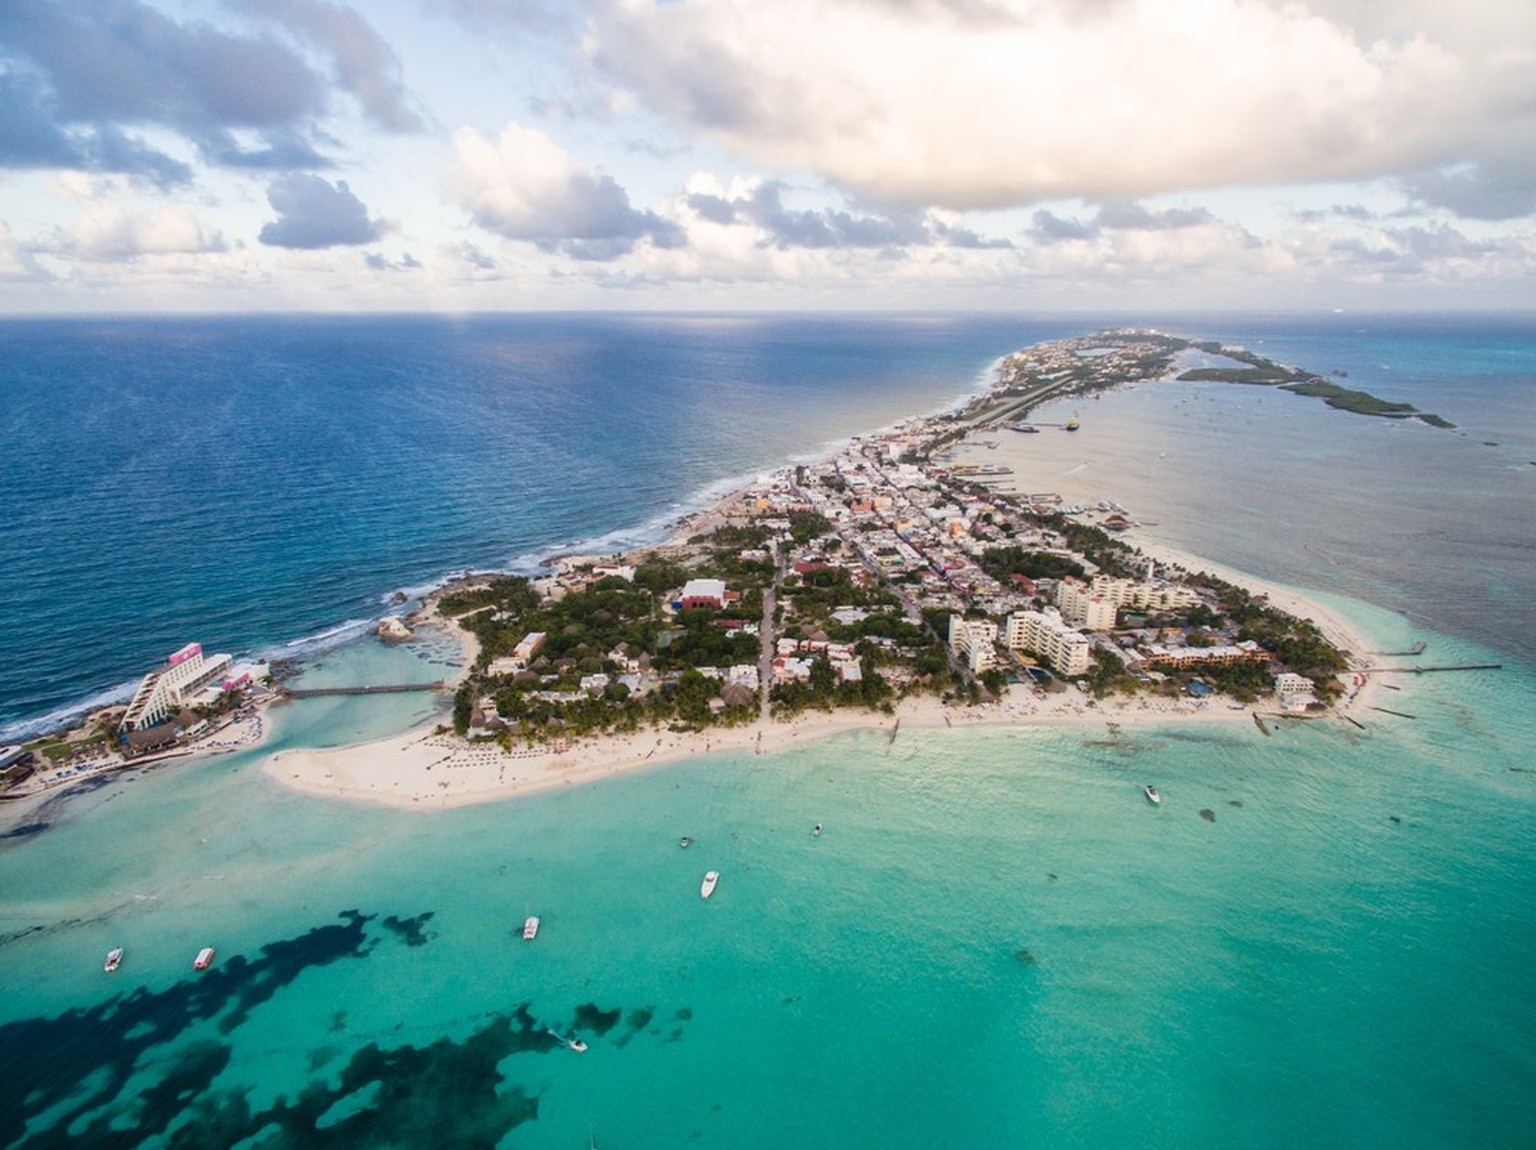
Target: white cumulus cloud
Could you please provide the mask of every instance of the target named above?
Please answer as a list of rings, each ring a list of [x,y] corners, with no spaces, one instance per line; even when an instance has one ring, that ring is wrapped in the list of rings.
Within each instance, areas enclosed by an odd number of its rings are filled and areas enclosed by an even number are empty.
[[[56,252],[91,261],[128,262],[147,256],[212,253],[224,251],[226,246],[220,232],[206,230],[188,209],[171,203],[160,207],[151,215],[132,212],[114,204],[99,203],[88,208],[59,234],[53,246]]]
[[[1379,20],[1364,34],[1345,18],[1356,14],[1344,0],[1280,3],[1267,0],[978,0],[968,5],[872,0],[795,0],[657,4],[652,0],[605,0],[587,30],[586,49],[595,67],[688,130],[706,135],[755,162],[784,170],[809,170],[879,202],[966,209],[1017,205],[1069,197],[1139,196],[1189,188],[1349,179],[1420,170],[1473,158],[1503,130],[1536,127],[1536,75],[1517,46],[1464,35],[1454,41]],[[1503,13],[1503,2],[1470,0],[1457,8],[1473,24],[1480,6]],[[1526,35],[1524,23],[1505,15],[1516,37]]]
[[[532,242],[547,251],[558,250],[578,258],[607,260],[628,253],[643,236],[661,248],[675,246],[684,240],[677,225],[651,212],[634,209],[626,190],[607,174],[586,168],[541,132],[512,123],[494,143],[472,128],[461,128],[453,136],[459,160],[446,177],[448,196],[464,208],[480,227],[507,238]]]

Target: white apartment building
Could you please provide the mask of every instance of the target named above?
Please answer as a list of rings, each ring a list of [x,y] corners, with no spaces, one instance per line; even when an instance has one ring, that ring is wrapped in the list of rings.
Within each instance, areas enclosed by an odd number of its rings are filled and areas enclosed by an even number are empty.
[[[1098,593],[1089,585],[1078,579],[1069,576],[1062,579],[1058,585],[1055,600],[1062,617],[1069,626],[1096,631],[1105,631],[1113,628],[1116,620],[1117,604],[1112,599]]]
[[[997,628],[990,620],[967,620],[957,613],[950,616],[949,635],[948,639],[951,652],[974,674],[990,669],[997,663],[996,650]]]
[[[1283,672],[1275,676],[1275,692],[1281,709],[1302,709],[1317,701],[1314,681],[1304,676],[1291,672]]]
[[[1092,665],[1089,639],[1069,626],[1055,607],[1048,607],[1041,611],[1013,612],[1007,620],[1005,641],[1008,647],[1044,657],[1061,676],[1070,677],[1086,673]]]
[[[1191,588],[1150,579],[1140,580],[1117,578],[1101,574],[1094,577],[1088,587],[1091,594],[1110,601],[1115,608],[1130,607],[1145,610],[1175,611],[1192,608],[1200,602],[1198,594]]]

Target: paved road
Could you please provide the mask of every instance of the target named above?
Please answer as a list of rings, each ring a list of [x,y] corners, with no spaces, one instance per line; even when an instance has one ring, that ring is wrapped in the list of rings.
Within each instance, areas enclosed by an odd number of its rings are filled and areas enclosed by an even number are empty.
[[[772,585],[763,592],[764,607],[760,630],[760,653],[759,670],[760,692],[760,721],[766,725],[771,719],[770,692],[772,681],[772,663],[775,652],[774,618],[776,605],[776,591],[785,574],[785,560],[776,541],[769,544],[775,563],[775,572]]]

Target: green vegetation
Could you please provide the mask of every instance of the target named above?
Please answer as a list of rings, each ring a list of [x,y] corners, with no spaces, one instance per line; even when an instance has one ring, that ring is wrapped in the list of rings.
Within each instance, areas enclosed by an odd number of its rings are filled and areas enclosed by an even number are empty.
[[[1360,414],[1400,419],[1415,418],[1432,426],[1452,430],[1456,425],[1435,414],[1421,412],[1411,404],[1385,401],[1366,392],[1346,388],[1316,377],[1309,377],[1302,382],[1284,385],[1282,389],[1299,395],[1321,398],[1330,407]]]
[[[1229,695],[1241,702],[1252,703],[1269,695],[1274,689],[1273,673],[1267,662],[1248,661],[1228,664],[1211,664],[1200,667],[1196,676],[1217,691]]]
[[[1282,383],[1300,378],[1297,374],[1277,366],[1273,367],[1225,368],[1196,368],[1185,371],[1176,378],[1180,381],[1211,382],[1223,382],[1268,385]]]
[[[1022,575],[1030,579],[1074,577],[1084,578],[1087,572],[1080,563],[1068,557],[1053,553],[1029,550],[1018,546],[989,547],[978,559],[978,564],[990,577],[1006,585],[1013,575]]]
[[[1314,378],[1298,383],[1286,385],[1283,389],[1299,395],[1322,398],[1328,406],[1356,413],[1394,418],[1404,418],[1415,413],[1417,409],[1412,404],[1388,402],[1363,391],[1348,389],[1324,380]]]
[[[1313,374],[1299,371],[1239,348],[1227,349],[1214,341],[1189,345],[1212,354],[1218,354],[1249,366],[1243,367],[1211,367],[1190,369],[1176,377],[1182,381],[1203,381],[1266,385],[1280,385],[1281,389],[1305,396],[1320,398],[1330,407],[1355,413],[1392,418],[1415,418],[1437,428],[1453,429],[1456,425],[1438,415],[1420,412],[1411,404],[1389,402],[1363,391],[1345,388]]]
[[[1236,628],[1235,640],[1256,642],[1287,668],[1314,680],[1319,698],[1334,698],[1342,689],[1336,679],[1348,666],[1345,656],[1328,641],[1312,621],[1293,616],[1270,605],[1261,597],[1208,575],[1192,577],[1190,582],[1204,585],[1216,594],[1222,611],[1232,627]]]
[[[1116,577],[1132,577],[1138,565],[1134,553],[1129,547],[1101,528],[1080,522],[1057,511],[1047,514],[1026,516],[1037,525],[1056,532],[1062,537],[1065,547],[1081,556],[1103,573]]]
[[[1141,682],[1128,673],[1122,661],[1114,656],[1095,651],[1093,655],[1093,664],[1082,680],[1083,685],[1095,698],[1102,699],[1112,694],[1133,694],[1140,690]]]

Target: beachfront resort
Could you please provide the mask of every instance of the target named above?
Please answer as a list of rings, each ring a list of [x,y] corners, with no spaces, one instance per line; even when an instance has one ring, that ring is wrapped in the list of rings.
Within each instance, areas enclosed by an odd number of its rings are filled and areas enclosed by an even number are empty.
[[[17,798],[131,765],[143,767],[172,758],[234,750],[259,743],[265,730],[259,708],[273,698],[270,666],[263,662],[238,661],[228,653],[205,654],[200,643],[191,641],[143,676],[128,703],[95,711],[74,727],[51,733],[24,745],[0,747],[0,797]]]

